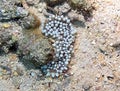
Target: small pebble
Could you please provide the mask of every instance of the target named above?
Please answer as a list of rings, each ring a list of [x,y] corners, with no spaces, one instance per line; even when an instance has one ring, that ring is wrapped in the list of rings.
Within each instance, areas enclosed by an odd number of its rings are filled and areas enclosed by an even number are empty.
[[[33,78],[36,74],[34,72],[31,72],[30,74]]]

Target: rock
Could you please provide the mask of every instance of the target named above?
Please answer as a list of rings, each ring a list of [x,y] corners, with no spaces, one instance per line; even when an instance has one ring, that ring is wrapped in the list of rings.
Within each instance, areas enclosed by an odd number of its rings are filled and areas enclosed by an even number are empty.
[[[30,5],[34,5],[38,4],[40,0],[26,0],[26,2]]]
[[[85,90],[83,91],[90,91],[90,89],[92,86],[93,85],[89,82],[85,82],[85,84],[81,87]]]
[[[25,72],[25,68],[23,64],[20,62],[19,61],[16,67],[16,70],[15,70],[18,74],[19,76],[23,76]]]
[[[18,45],[19,55],[22,55],[23,59],[28,60],[30,61],[28,62],[32,62],[35,66],[39,66],[48,62],[48,60],[52,61],[52,56],[53,56],[52,54],[53,50],[51,45],[49,41],[45,37],[41,37],[38,35],[39,36],[35,35],[33,34],[35,33],[30,33],[33,35],[31,36],[24,36],[24,38],[19,41],[19,47]],[[35,31],[37,30],[33,30],[31,31]],[[38,31],[40,31],[39,29]]]
[[[16,18],[22,18],[28,15],[28,11],[21,7],[17,7],[16,10]]]
[[[15,4],[15,1],[8,1],[7,3],[4,1],[0,1],[0,21],[3,22],[8,21],[12,19],[17,19],[22,18],[28,15],[28,11],[27,11],[21,7],[17,7]],[[12,4],[11,5],[11,3],[12,3]]]
[[[36,22],[35,18],[31,15],[30,15],[26,17],[24,17],[24,18],[19,20],[18,23],[22,28],[27,29],[34,28],[36,23],[34,22]]]
[[[11,38],[15,35],[12,35],[9,31],[5,31],[4,29],[0,31],[0,51],[3,52],[8,53],[10,49],[10,47],[11,49],[13,45],[15,47],[17,43],[15,39],[15,41]]]
[[[12,71],[11,72],[11,68],[8,67],[3,65],[0,65],[0,69],[3,69],[1,70],[0,71],[1,72],[2,72],[3,75],[7,74],[5,75],[11,75]],[[2,74],[0,74],[0,75],[1,75]]]
[[[93,5],[92,7],[93,2],[90,3],[88,0],[68,0],[68,2],[71,6],[73,9],[77,9],[80,13],[81,12],[85,19],[87,20],[87,18],[92,17],[92,12],[94,9]]]
[[[55,6],[55,5],[63,3],[63,2],[67,0],[45,0],[48,5],[51,6]]]
[[[4,23],[3,26],[5,28],[9,28],[11,25],[8,23]]]
[[[33,77],[37,76],[36,75],[36,73],[32,72],[29,74]]]
[[[86,0],[69,0],[68,3],[75,9],[81,10],[91,8],[93,3],[92,1]]]
[[[42,2],[38,4],[37,7],[39,12],[42,13],[44,11],[46,11],[44,10],[48,7],[47,6],[45,2]]]
[[[53,9],[56,10],[57,12],[61,12],[59,13],[64,14],[70,11],[71,8],[69,4],[65,2],[64,4],[60,6],[57,6]]]
[[[75,8],[86,7],[87,3],[86,4],[86,0],[69,0],[69,3],[74,5],[72,6]]]
[[[31,77],[30,78],[37,80],[40,80],[43,75],[41,71],[38,69],[30,69],[32,70],[28,70],[27,74]]]

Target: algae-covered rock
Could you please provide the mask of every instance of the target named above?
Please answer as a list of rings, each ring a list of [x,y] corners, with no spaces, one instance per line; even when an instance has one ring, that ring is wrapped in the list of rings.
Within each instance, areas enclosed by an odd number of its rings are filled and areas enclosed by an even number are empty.
[[[6,30],[0,30],[0,52],[4,52],[7,53],[11,50],[12,51],[16,51],[17,47],[17,37],[15,36],[10,32]]]
[[[34,5],[38,4],[40,0],[26,0],[26,2],[30,5]]]
[[[51,6],[57,5],[62,3],[67,0],[45,0],[48,5]]]
[[[26,34],[29,36],[24,36],[24,38],[19,41],[19,45],[18,50],[19,48],[19,52],[23,57],[24,59],[30,61],[28,62],[32,62],[35,66],[39,66],[46,63],[50,61],[52,61],[52,54],[53,52],[52,47],[49,41],[49,40],[42,36],[42,37],[38,34],[39,35],[32,33],[32,36],[31,34],[30,36],[31,32],[30,34],[28,33]],[[35,29],[34,31],[36,31]]]
[[[11,0],[7,1],[7,4],[5,1],[1,0],[0,3],[0,21],[3,21],[1,22],[6,21],[13,19],[17,19],[22,18],[28,15],[28,11],[27,11],[21,7],[19,7],[15,5],[16,3],[16,1]]]
[[[23,18],[18,20],[17,23],[24,29],[28,29],[35,28],[40,26],[40,20],[35,18],[37,16],[35,16],[31,14]]]
[[[94,10],[93,3],[95,3],[91,0],[68,0],[68,2],[71,6],[72,8],[77,10],[82,13],[85,19],[87,20],[87,18],[92,17],[92,11]]]
[[[86,0],[69,0],[69,4],[70,3],[72,7],[77,8],[83,8],[87,7],[86,4],[87,6]]]

